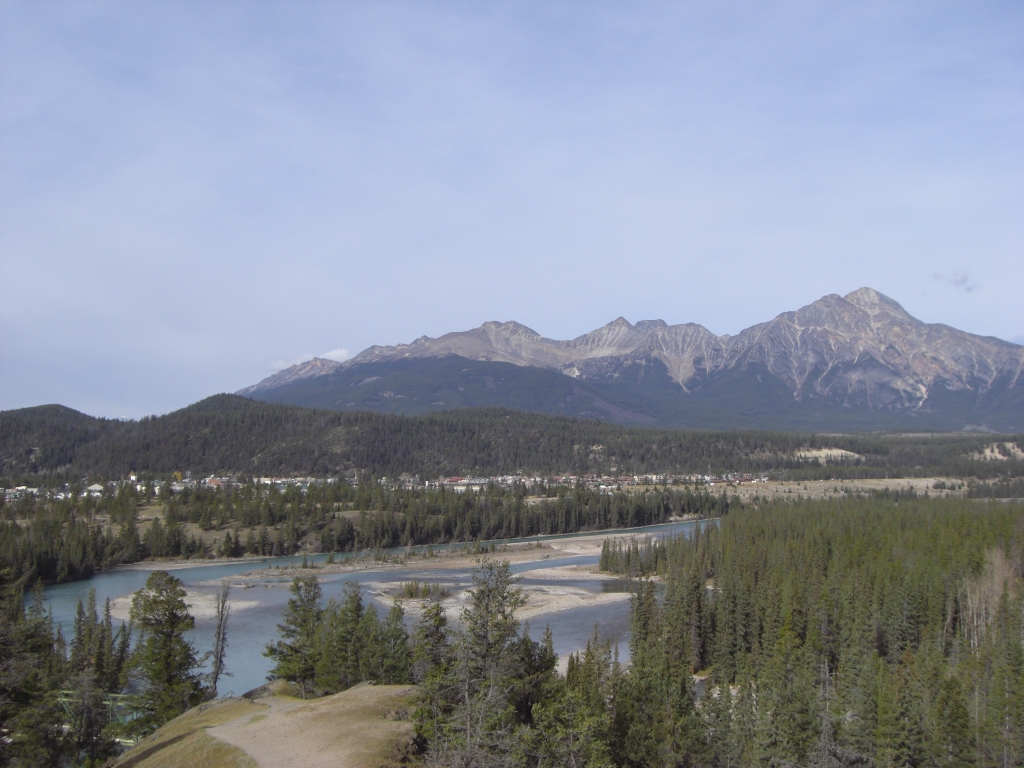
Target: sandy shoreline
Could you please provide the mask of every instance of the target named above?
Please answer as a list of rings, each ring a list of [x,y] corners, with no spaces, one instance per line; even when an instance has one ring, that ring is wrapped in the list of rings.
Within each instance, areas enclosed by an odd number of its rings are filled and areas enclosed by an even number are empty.
[[[609,538],[641,538],[668,524],[693,521],[697,518],[678,518],[665,523],[613,531],[596,531],[586,534],[566,534],[531,537],[527,540],[504,545],[500,539],[492,542],[498,546],[498,551],[476,554],[464,550],[465,544],[457,544],[455,549],[449,550],[445,544],[438,545],[432,558],[411,555],[382,562],[370,560],[367,554],[359,556],[354,553],[335,553],[335,557],[356,556],[355,562],[321,565],[306,570],[312,573],[337,573],[351,571],[385,570],[412,565],[423,568],[436,568],[459,567],[464,564],[471,564],[482,558],[496,558],[516,563],[547,559],[556,554],[560,557],[576,555],[600,555],[602,541]],[[114,566],[105,571],[110,572],[122,570],[160,570],[169,571],[192,568],[239,564],[251,562],[254,569],[238,575],[279,574],[283,571],[302,572],[301,568],[259,568],[260,564],[273,558],[267,557],[246,556],[239,558],[223,558],[148,560]],[[325,553],[296,553],[294,558],[304,554],[311,557]]]
[[[586,571],[570,565],[528,572],[530,577],[556,582],[551,584],[518,584],[526,600],[526,604],[516,612],[517,619],[527,620],[536,616],[580,608],[614,603],[629,599],[630,592],[593,592],[582,587],[559,584],[558,581],[577,580],[583,578],[595,580],[615,580],[614,576]],[[419,616],[432,601],[428,598],[408,599],[399,594],[394,582],[363,582],[361,586],[377,600],[389,608],[397,601],[401,601],[404,611],[412,616]],[[468,605],[470,584],[441,584],[451,590],[440,602],[449,618],[457,619],[463,609]]]
[[[193,590],[186,590],[186,602],[194,619],[212,619],[216,617],[216,595],[197,592]],[[110,603],[112,618],[122,621],[128,621],[134,592],[112,599]],[[228,603],[232,613],[258,607],[261,602],[252,600],[237,600],[229,597]]]
[[[201,582],[200,586],[214,588],[225,582],[240,591],[258,587],[286,588],[294,577],[314,576],[320,579],[342,573],[383,573],[403,569],[421,571],[469,570],[484,561],[508,562],[512,565],[575,557],[599,556],[605,539],[643,537],[646,527],[625,532],[609,533],[601,532],[577,537],[500,545],[496,551],[479,554],[461,549],[436,551],[432,557],[409,556],[387,561],[377,561],[366,557],[347,563],[324,564],[309,568],[289,567],[259,568],[263,560],[253,559],[253,570]],[[517,614],[522,619],[584,607],[615,603],[630,598],[628,593],[595,593],[582,588],[557,583],[574,580],[612,580],[620,577],[599,572],[596,565],[569,565],[533,569],[523,574],[527,579],[554,582],[550,584],[525,584],[520,587],[529,601]],[[200,561],[185,560],[137,563],[118,567],[130,570],[167,570],[241,563],[245,560],[220,558]],[[186,600],[195,619],[215,618],[215,593],[188,589]],[[362,587],[389,608],[399,597],[395,581],[365,582]],[[469,583],[454,584],[450,585],[452,594],[441,602],[449,616],[457,617],[468,598]],[[119,620],[128,620],[133,594],[126,594],[111,600],[112,616]],[[428,601],[401,598],[405,611],[414,616],[421,614]],[[232,613],[260,606],[260,600],[229,599]]]

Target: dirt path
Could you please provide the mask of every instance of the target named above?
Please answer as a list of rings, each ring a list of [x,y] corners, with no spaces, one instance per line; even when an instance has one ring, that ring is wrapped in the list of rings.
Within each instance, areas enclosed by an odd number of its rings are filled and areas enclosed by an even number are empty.
[[[381,686],[363,685],[335,695],[307,701],[276,696],[259,699],[259,703],[269,707],[265,712],[247,715],[207,730],[211,737],[244,751],[262,768],[289,768],[300,765],[306,768],[358,768],[385,765],[396,761],[411,748],[413,729],[408,719],[396,719],[395,713],[407,712],[414,688],[410,686]]]

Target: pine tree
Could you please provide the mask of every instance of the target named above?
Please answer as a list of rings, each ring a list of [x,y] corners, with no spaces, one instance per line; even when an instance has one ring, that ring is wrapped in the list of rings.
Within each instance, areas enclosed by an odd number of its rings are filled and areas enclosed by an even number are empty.
[[[782,627],[758,678],[757,754],[759,762],[765,764],[776,758],[799,764],[804,764],[818,740],[820,719],[819,705],[813,667],[809,661],[807,651],[800,646],[798,639],[787,623]]]
[[[324,614],[322,623],[317,635],[316,680],[318,689],[328,692],[334,692],[346,689],[363,680],[362,661],[364,643],[361,634],[361,628],[364,611],[358,582],[350,581],[344,585],[341,604],[332,600]]]
[[[458,686],[451,673],[454,662],[454,650],[450,644],[447,618],[440,602],[431,602],[424,610],[420,620],[415,626],[412,641],[412,679],[420,686],[415,699],[414,715],[417,733],[429,742],[433,739],[452,711],[458,691]]]
[[[194,629],[195,622],[185,601],[186,593],[181,581],[163,571],[153,571],[147,580],[145,588],[136,593],[133,599],[131,611],[132,618],[141,633],[133,664],[135,674],[143,685],[142,704],[143,715],[137,722],[140,729],[144,732],[158,727],[200,701],[203,694],[194,647],[185,635]]]
[[[42,607],[41,587],[35,591],[33,603],[27,612],[24,607],[24,579],[13,580],[9,571],[0,568],[0,730],[4,735],[0,742],[0,765],[55,765],[66,743],[58,713],[55,693],[65,664],[55,653],[52,623]]]
[[[314,682],[317,657],[317,636],[322,614],[320,603],[322,592],[316,577],[296,577],[291,586],[292,597],[288,601],[282,623],[277,624],[281,639],[266,646],[264,655],[274,660],[274,666],[269,674],[271,679],[284,679],[298,684],[303,699],[311,689]]]
[[[489,761],[492,754],[509,752],[516,714],[511,699],[516,677],[518,626],[514,613],[525,603],[522,592],[516,588],[508,563],[497,563],[484,561],[474,570],[469,604],[461,614],[465,630],[459,635],[455,650],[455,661],[444,687],[453,691],[452,713],[443,725],[442,733],[435,748],[435,756],[441,760],[459,760],[466,765]]]
[[[936,731],[936,742],[934,746],[935,759],[939,766],[966,768],[977,764],[971,719],[968,709],[966,698],[958,677],[952,676],[943,681],[936,702],[936,720],[939,726]]]
[[[375,681],[381,684],[402,684],[411,682],[411,659],[408,634],[404,624],[404,612],[401,602],[396,600],[380,630],[377,642],[381,655],[381,662]]]
[[[358,670],[357,674],[359,680],[377,680],[384,663],[383,654],[381,646],[381,632],[382,626],[375,607],[371,604],[366,606],[360,619],[353,642],[353,648],[358,658]]]
[[[884,758],[887,764],[899,768],[913,768],[922,764],[925,756],[922,727],[921,699],[912,679],[911,657],[905,653],[901,662],[883,678],[878,721],[879,732],[877,737],[879,756]]]

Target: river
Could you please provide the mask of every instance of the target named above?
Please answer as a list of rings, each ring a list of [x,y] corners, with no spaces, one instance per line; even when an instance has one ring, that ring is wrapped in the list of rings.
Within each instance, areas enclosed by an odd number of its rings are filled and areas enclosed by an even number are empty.
[[[190,595],[210,603],[225,579],[232,586],[233,609],[229,619],[226,667],[231,676],[220,680],[221,695],[240,694],[265,683],[271,662],[261,654],[265,646],[277,638],[277,626],[289,596],[293,573],[267,574],[265,569],[294,567],[301,563],[302,556],[289,557],[227,561],[175,568],[170,572],[183,582]],[[546,625],[551,627],[556,652],[562,657],[583,647],[597,624],[600,638],[619,644],[621,659],[628,659],[629,600],[613,598],[611,593],[629,593],[628,581],[586,574],[568,576],[550,571],[565,566],[592,566],[598,562],[598,554],[556,554],[544,560],[512,564],[525,591],[605,595],[607,600],[595,600],[530,616],[531,635],[537,640]],[[424,567],[413,558],[405,566],[318,575],[325,600],[340,595],[345,583],[352,580],[363,585],[364,603],[373,603],[382,619],[388,607],[376,593],[414,579],[445,584],[455,595],[470,584],[472,570],[464,565],[450,568]],[[45,590],[45,606],[70,640],[79,599],[85,601],[90,589],[96,589],[98,611],[108,597],[123,607],[129,595],[143,587],[151,571],[161,569],[158,562],[149,567],[124,567],[102,572],[86,580],[50,586]],[[673,533],[693,531],[694,521],[638,528],[497,541],[501,544],[541,541],[564,547],[576,538],[600,536],[663,536]],[[208,611],[197,610],[196,628],[191,637],[199,655],[212,647],[214,620]],[[323,564],[326,554],[308,557],[308,561]],[[406,618],[410,628],[416,617],[411,609]],[[242,577],[252,571],[262,571],[259,575]],[[394,555],[408,551],[403,548],[391,551]]]

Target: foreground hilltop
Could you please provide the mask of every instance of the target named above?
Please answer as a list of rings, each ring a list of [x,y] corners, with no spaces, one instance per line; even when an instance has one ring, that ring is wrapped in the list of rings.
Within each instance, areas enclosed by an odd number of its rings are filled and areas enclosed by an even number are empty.
[[[659,319],[630,323],[624,317],[572,340],[553,340],[517,322],[488,322],[475,329],[393,346],[374,346],[343,363],[317,358],[285,370],[237,393],[266,401],[344,410],[359,409],[412,414],[466,406],[500,406],[650,425],[712,428],[837,429],[908,428],[1009,431],[1024,430],[1024,346],[916,320],[895,301],[868,287],[843,296],[833,294],[731,336],[719,336],[697,323],[670,325]]]
[[[407,715],[412,686],[361,686],[319,699],[305,701],[288,693],[288,684],[279,682],[237,698],[222,699],[197,707],[172,720],[119,759],[114,768],[172,768],[194,766],[209,768],[285,768],[299,764],[307,768],[385,768],[405,763],[414,750],[414,733]]]

